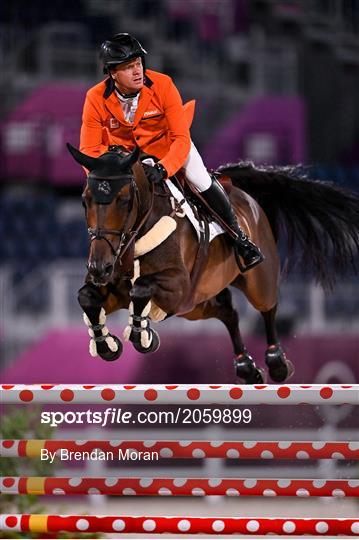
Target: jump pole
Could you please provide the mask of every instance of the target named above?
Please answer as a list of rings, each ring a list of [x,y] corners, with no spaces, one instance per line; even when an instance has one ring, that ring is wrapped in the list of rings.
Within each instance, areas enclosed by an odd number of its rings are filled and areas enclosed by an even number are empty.
[[[205,459],[210,458],[233,459],[296,459],[303,460],[314,459],[359,460],[359,442],[352,441],[224,441],[159,440],[25,440],[0,440],[0,454],[5,457],[21,457],[40,458],[42,451],[56,452],[59,458],[62,449],[68,452],[91,452],[97,449],[103,452],[111,452],[115,454],[119,452],[157,452],[159,458],[188,459]]]
[[[359,497],[359,480],[317,479],[296,479],[224,478],[175,478],[117,477],[5,477],[1,479],[1,491],[5,494],[67,495],[92,495],[143,496],[256,496],[272,497],[277,496],[304,497]]]
[[[347,518],[340,519],[300,518],[289,518],[215,517],[196,517],[180,516],[170,517],[148,516],[115,516],[45,515],[29,514],[25,515],[13,514],[2,516],[0,530],[44,533],[64,531],[73,532],[133,533],[142,534],[148,533],[197,534],[206,534],[221,535],[232,534],[263,535],[267,534],[290,535],[336,536],[338,535],[355,536],[359,535],[359,519]]]
[[[298,405],[303,403],[312,405],[331,404],[346,404],[359,405],[359,385],[272,385],[199,385],[195,386],[185,385],[80,385],[47,384],[41,385],[18,385],[4,384],[0,386],[1,394],[1,399],[4,404],[19,403],[86,403],[97,404],[101,403],[122,404],[187,404],[208,404],[229,405],[233,404],[254,405],[272,405],[279,404]]]

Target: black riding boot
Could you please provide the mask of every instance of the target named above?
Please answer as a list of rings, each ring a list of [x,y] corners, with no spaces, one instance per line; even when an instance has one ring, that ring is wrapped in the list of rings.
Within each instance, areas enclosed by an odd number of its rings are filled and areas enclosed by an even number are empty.
[[[241,266],[242,271],[244,272],[254,267],[263,261],[264,258],[258,247],[253,243],[239,226],[229,199],[224,190],[217,180],[213,180],[211,187],[200,193],[210,206],[228,225],[237,234],[237,238],[234,240],[235,244],[236,254],[240,256],[243,262]]]

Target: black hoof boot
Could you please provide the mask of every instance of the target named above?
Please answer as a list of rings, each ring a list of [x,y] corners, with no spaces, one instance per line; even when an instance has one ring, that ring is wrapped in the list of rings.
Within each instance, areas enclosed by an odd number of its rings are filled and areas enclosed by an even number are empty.
[[[97,352],[100,357],[106,361],[114,361],[118,359],[121,355],[123,350],[123,346],[120,340],[115,336],[111,334],[108,334],[108,336],[113,338],[117,345],[117,351],[111,351],[105,341],[99,342],[96,343]]]
[[[292,363],[286,356],[280,344],[276,344],[268,347],[265,354],[265,361],[268,368],[270,377],[274,382],[281,383],[285,382],[291,378],[294,373],[294,367]]]
[[[133,328],[130,336],[130,340],[133,344],[134,348],[139,352],[145,354],[155,352],[159,349],[160,345],[160,339],[158,333],[153,329],[149,327],[145,329],[141,332],[133,332]],[[152,336],[152,338],[149,347],[144,347],[141,343],[141,335],[143,331],[147,333],[148,337]]]
[[[262,369],[257,367],[253,359],[246,350],[234,358],[234,365],[236,372],[236,376],[240,378],[244,381],[244,384],[261,384],[265,383],[266,379],[265,373]]]

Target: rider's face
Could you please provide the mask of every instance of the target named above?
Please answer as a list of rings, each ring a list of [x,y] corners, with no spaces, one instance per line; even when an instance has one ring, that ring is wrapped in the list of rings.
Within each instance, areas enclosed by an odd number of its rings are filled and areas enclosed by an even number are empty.
[[[144,83],[144,74],[142,62],[140,57],[139,57],[119,65],[118,65],[111,70],[111,75],[115,81],[116,85],[123,94],[129,94],[134,93],[138,91],[143,87]]]

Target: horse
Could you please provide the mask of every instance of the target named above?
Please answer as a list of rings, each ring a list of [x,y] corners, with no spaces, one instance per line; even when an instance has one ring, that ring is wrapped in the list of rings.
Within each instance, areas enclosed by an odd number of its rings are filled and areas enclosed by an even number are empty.
[[[272,382],[283,383],[293,375],[294,367],[282,348],[276,328],[276,316],[281,268],[278,246],[283,236],[287,238],[287,259],[289,268],[294,265],[296,252],[306,271],[311,270],[318,282],[325,287],[332,287],[336,278],[350,268],[357,269],[355,260],[359,249],[359,199],[356,194],[330,183],[309,179],[295,167],[258,167],[246,162],[223,165],[215,173],[231,183],[230,199],[241,227],[260,248],[264,256],[264,262],[244,273],[240,270],[229,234],[219,234],[210,243],[195,280],[193,275],[198,257],[198,237],[191,223],[182,216],[180,203],[174,203],[165,181],[155,186],[148,181],[138,147],[131,152],[107,152],[96,158],[87,155],[68,144],[68,148],[75,160],[89,171],[82,197],[90,239],[90,244],[85,283],[78,292],[78,298],[90,336],[90,354],[111,362],[120,357],[123,347],[119,338],[110,333],[106,325],[106,316],[119,309],[129,309],[129,323],[123,334],[140,353],[152,353],[160,347],[159,335],[151,326],[151,322],[178,316],[192,321],[213,318],[220,320],[227,328],[233,347],[235,374],[245,384],[261,384],[267,379],[264,369],[258,367],[245,346],[239,328],[239,315],[233,304],[229,286],[239,289],[263,317],[266,334],[265,362]]]

